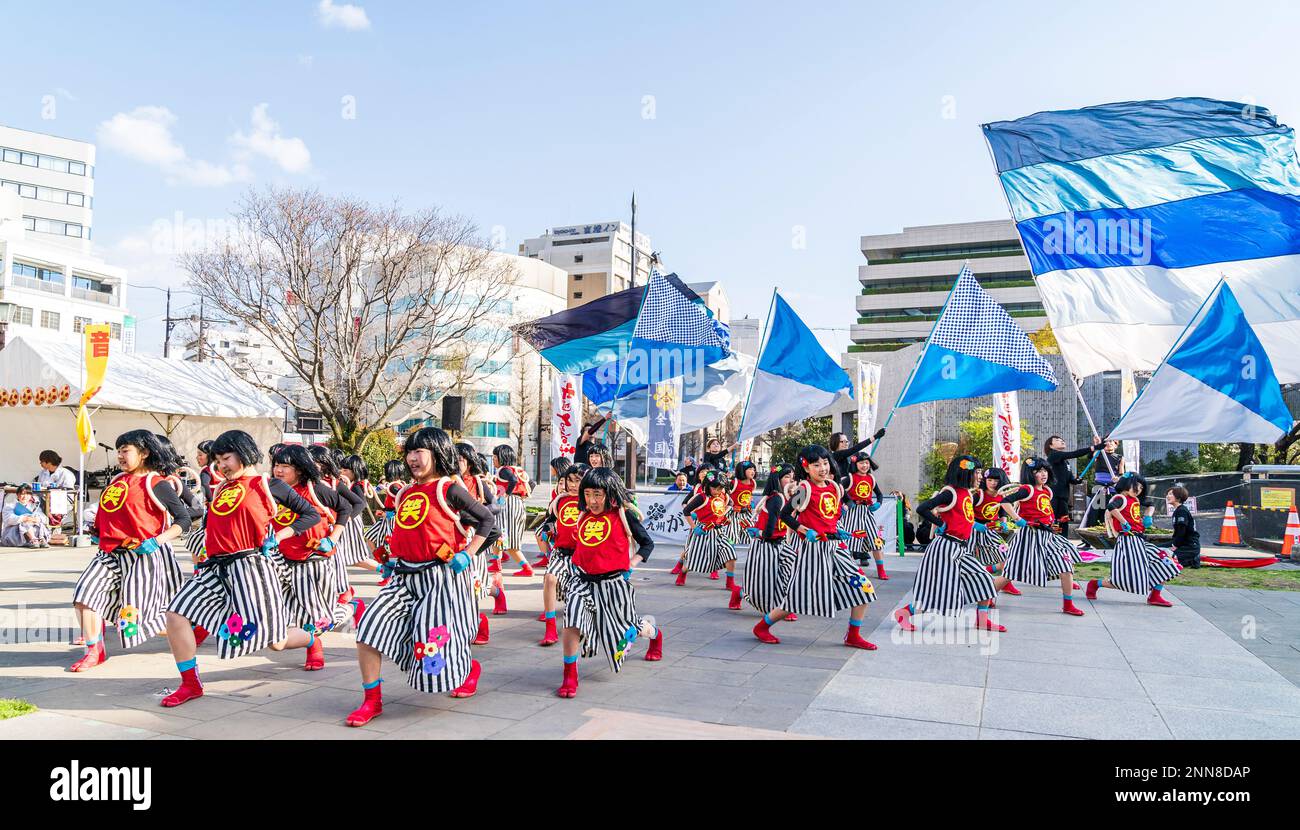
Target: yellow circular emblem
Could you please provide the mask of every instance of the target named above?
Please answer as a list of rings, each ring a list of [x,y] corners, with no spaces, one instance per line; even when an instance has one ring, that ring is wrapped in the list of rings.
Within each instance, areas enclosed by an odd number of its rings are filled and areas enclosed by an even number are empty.
[[[210,507],[210,512],[219,516],[226,516],[232,513],[242,502],[247,492],[247,487],[241,480],[223,486],[215,497]]]
[[[821,495],[818,504],[818,511],[822,517],[829,519],[837,517],[839,510],[838,500],[836,496],[833,492],[826,492]]]
[[[563,507],[560,514],[559,519],[560,524],[571,527],[576,525],[580,512],[576,501],[568,504]]]
[[[420,492],[414,492],[407,495],[402,501],[398,508],[395,525],[403,529],[411,530],[422,524],[428,514],[430,506],[430,501],[426,493]]]
[[[579,532],[580,540],[584,545],[593,546],[603,543],[609,536],[611,528],[611,521],[606,514],[601,516],[589,517],[582,525]]]
[[[116,512],[124,505],[129,489],[126,478],[113,483],[103,491],[99,503],[100,509],[109,513]]]

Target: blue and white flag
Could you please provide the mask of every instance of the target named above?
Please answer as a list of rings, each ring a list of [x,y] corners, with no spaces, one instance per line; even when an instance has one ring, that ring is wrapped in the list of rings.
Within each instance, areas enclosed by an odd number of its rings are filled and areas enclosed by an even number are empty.
[[[1054,334],[1076,373],[1083,376],[1109,370],[1154,370],[1221,277],[1231,284],[1282,382],[1300,382],[1300,166],[1295,155],[1294,132],[1264,107],[1201,97],[1106,104],[1074,110],[1036,113],[1016,120],[982,125]]]
[[[649,407],[648,436],[646,443],[647,465],[661,469],[676,470],[678,465],[679,428],[682,408],[682,383],[680,377],[658,383],[646,392]]]
[[[791,422],[812,416],[835,401],[841,392],[853,396],[853,384],[848,374],[825,350],[810,329],[779,294],[775,294],[766,340],[761,352],[744,413],[738,440],[744,441]]]
[[[1150,439],[1174,441],[1273,443],[1294,424],[1269,358],[1227,283],[1221,281],[1214,294],[1188,326],[1170,353],[1108,437],[1120,439]]]
[[[1025,332],[980,285],[968,267],[963,267],[909,382],[895,407],[902,407],[930,401],[965,398],[1025,389],[1052,390],[1058,385],[1052,368],[1037,351]]]

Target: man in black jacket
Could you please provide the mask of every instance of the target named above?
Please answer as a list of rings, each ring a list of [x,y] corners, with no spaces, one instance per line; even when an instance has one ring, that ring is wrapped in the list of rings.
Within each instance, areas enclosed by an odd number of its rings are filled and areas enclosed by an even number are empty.
[[[1061,436],[1053,435],[1044,443],[1044,455],[1052,471],[1053,490],[1052,508],[1062,535],[1068,535],[1068,526],[1071,520],[1070,505],[1073,485],[1082,482],[1076,476],[1069,463],[1071,459],[1082,458],[1104,449],[1099,437],[1094,436],[1094,445],[1066,452],[1066,444]]]

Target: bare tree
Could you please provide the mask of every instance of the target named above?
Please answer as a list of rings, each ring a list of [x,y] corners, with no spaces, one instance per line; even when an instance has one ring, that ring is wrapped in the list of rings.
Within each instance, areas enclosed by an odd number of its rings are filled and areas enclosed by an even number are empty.
[[[438,368],[437,354],[456,344],[472,343],[490,327],[475,324],[499,310],[514,281],[514,269],[506,258],[493,256],[472,222],[433,208],[414,213],[306,190],[270,189],[248,192],[234,210],[230,236],[211,249],[182,256],[179,262],[189,276],[189,286],[220,315],[264,336],[283,357],[315,403],[339,448],[357,452],[371,432],[382,427],[417,382],[426,382]],[[273,389],[254,377],[253,383]]]
[[[523,355],[517,355],[513,368],[514,380],[511,401],[511,431],[515,434],[516,453],[523,464],[525,435],[535,429],[538,403],[537,372]]]

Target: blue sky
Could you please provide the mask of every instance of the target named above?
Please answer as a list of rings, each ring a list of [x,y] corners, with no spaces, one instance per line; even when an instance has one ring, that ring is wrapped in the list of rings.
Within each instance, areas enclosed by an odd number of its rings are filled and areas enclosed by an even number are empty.
[[[1122,100],[1198,95],[1256,102],[1293,124],[1300,120],[1294,40],[1300,8],[1278,3],[890,3],[449,4],[360,1],[351,7],[317,0],[272,3],[2,4],[9,60],[0,94],[0,124],[99,142],[94,229],[97,254],[131,269],[130,282],[181,287],[183,278],[155,233],[177,222],[220,220],[247,186],[292,184],[419,208],[433,203],[472,218],[509,251],[549,226],[627,217],[629,194],[638,193],[639,223],[671,268],[691,281],[722,280],[736,316],[764,316],[774,285],[812,325],[845,329],[820,334],[832,348],[843,347],[854,312],[860,234],[898,232],[903,226],[1007,217],[978,124],[1035,112]],[[132,289],[142,351],[161,352],[161,293]],[[42,118],[45,96],[54,96],[55,118]],[[344,95],[355,99],[355,118],[344,118]]]

